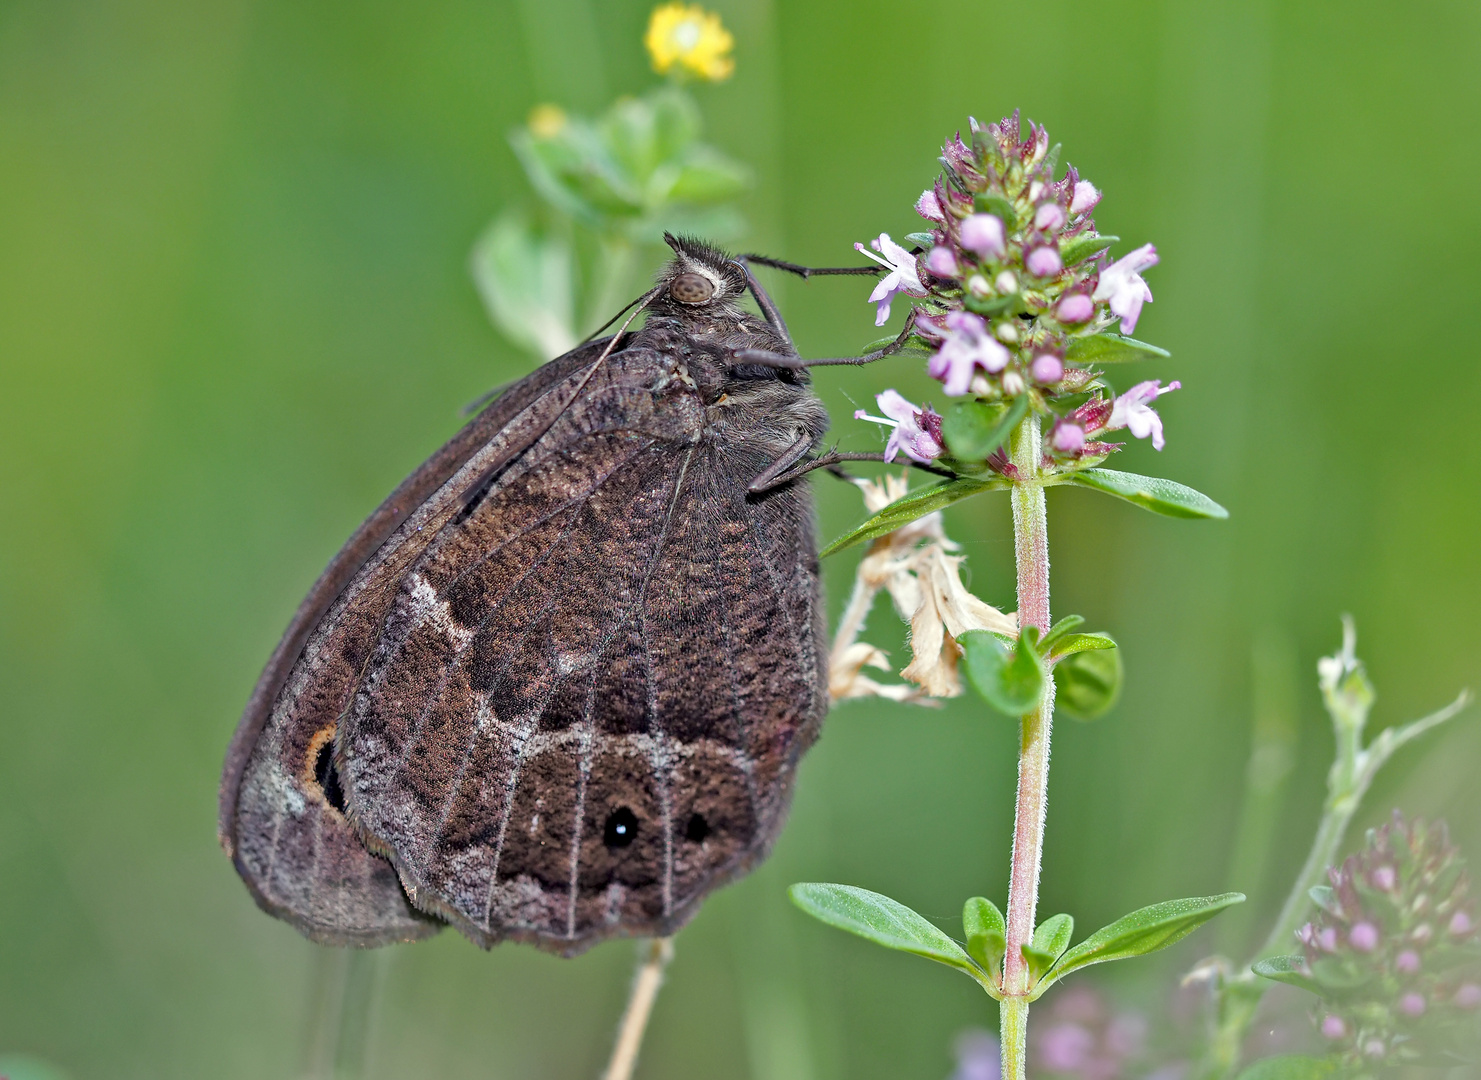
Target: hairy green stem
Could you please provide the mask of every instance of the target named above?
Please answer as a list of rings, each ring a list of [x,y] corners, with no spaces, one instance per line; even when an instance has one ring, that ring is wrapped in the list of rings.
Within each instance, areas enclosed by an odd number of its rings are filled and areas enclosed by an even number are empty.
[[[1029,984],[1029,971],[1022,949],[1033,937],[1045,825],[1054,693],[1052,681],[1048,680],[1038,706],[1022,718],[1019,770],[1006,922],[1006,942],[1000,1022],[1003,1080],[1024,1080]],[[1019,630],[1032,625],[1045,632],[1050,625],[1048,536],[1045,495],[1040,479],[1041,450],[1039,417],[1030,414],[1011,437],[1011,460],[1019,475],[1011,493],[1015,538]]]

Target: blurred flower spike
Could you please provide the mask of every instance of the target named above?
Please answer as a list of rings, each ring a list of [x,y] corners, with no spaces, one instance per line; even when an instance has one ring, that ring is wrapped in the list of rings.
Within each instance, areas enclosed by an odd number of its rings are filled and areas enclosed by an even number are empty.
[[[1450,844],[1444,822],[1407,821],[1396,811],[1391,822],[1368,833],[1366,849],[1328,872],[1331,885],[1311,891],[1320,909],[1317,917],[1298,932],[1306,963],[1298,978],[1323,999],[1315,1023],[1336,1054],[1352,1067],[1398,1066],[1465,1054],[1481,1026],[1481,936],[1468,895],[1469,883],[1459,851]]]
[[[733,73],[735,64],[730,54],[735,40],[718,15],[695,5],[668,3],[655,8],[651,15],[644,42],[651,58],[654,70],[660,74],[688,74],[712,82],[722,81]]]
[[[1093,438],[1098,431],[1124,430],[1163,449],[1163,424],[1152,402],[1177,385],[1145,380],[1118,397],[1102,376],[1102,364],[1167,355],[1164,351],[1131,339],[1145,304],[1154,299],[1143,274],[1159,262],[1155,247],[1147,243],[1114,260],[1110,251],[1119,238],[1099,234],[1094,217],[1103,193],[1072,166],[1056,179],[1059,151],[1044,128],[1021,120],[1017,112],[995,124],[969,123],[970,140],[954,135],[942,148],[940,177],[915,202],[914,210],[931,225],[930,230],[908,234],[902,246],[885,234],[856,249],[888,270],[868,299],[878,305],[877,325],[885,324],[895,297],[908,296],[912,307],[903,346],[930,353],[928,368],[950,397],[1005,404],[1027,395],[1029,407],[1058,428],[1045,462],[1046,469],[1070,472],[1094,465],[1120,446]],[[949,424],[947,455],[970,465],[973,456],[952,454]],[[1089,407],[1094,423],[1073,413]]]

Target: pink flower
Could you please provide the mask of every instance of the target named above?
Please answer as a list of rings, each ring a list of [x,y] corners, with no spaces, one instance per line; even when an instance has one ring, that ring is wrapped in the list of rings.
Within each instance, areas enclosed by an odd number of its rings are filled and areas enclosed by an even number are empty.
[[[1464,911],[1456,911],[1448,924],[1448,932],[1455,937],[1463,937],[1469,934],[1473,928],[1473,923],[1468,913]]]
[[[954,253],[949,246],[939,245],[933,247],[927,256],[926,263],[927,269],[938,277],[955,278],[959,276],[960,270]]]
[[[1051,202],[1039,205],[1034,218],[1034,227],[1041,231],[1050,231],[1059,229],[1065,222],[1066,218],[1063,209],[1056,203]]]
[[[1399,1002],[1399,1010],[1410,1017],[1420,1017],[1426,1010],[1427,1004],[1425,999],[1420,993],[1410,992],[1403,995]]]
[[[1060,322],[1067,324],[1076,324],[1088,321],[1095,314],[1095,306],[1091,298],[1083,293],[1076,292],[1067,294],[1062,298],[1056,308],[1055,315]]]
[[[934,189],[926,189],[915,203],[915,211],[922,217],[933,222],[944,223],[945,216]]]
[[[1011,357],[1010,351],[992,337],[984,320],[973,313],[953,311],[944,316],[943,343],[928,362],[928,370],[932,377],[942,380],[947,395],[960,396],[968,392],[976,369],[980,367],[991,373],[1002,372]]]
[[[883,233],[870,243],[876,252],[882,252],[884,257],[872,253],[858,242],[854,245],[857,250],[886,268],[890,272],[879,281],[868,300],[879,305],[876,318],[876,325],[881,326],[888,320],[892,301],[895,295],[902,292],[912,296],[925,296],[926,291],[918,276],[915,257],[902,247],[892,241],[888,234]]]
[[[1379,942],[1379,936],[1377,928],[1373,924],[1366,922],[1359,922],[1353,926],[1349,934],[1349,944],[1356,950],[1367,954],[1375,950]]]
[[[1162,421],[1150,404],[1161,395],[1181,387],[1180,381],[1174,381],[1166,387],[1160,387],[1160,380],[1151,380],[1137,384],[1115,399],[1114,406],[1106,426],[1108,430],[1128,429],[1137,438],[1151,437],[1154,448],[1160,451],[1165,445]]]
[[[1395,959],[1395,968],[1400,974],[1411,975],[1415,974],[1421,969],[1421,958],[1415,950],[1407,949],[1400,952]]]
[[[1064,371],[1063,363],[1060,357],[1053,353],[1042,353],[1035,356],[1030,366],[1030,372],[1036,382],[1046,385],[1054,383],[1063,377]]]
[[[1158,259],[1154,245],[1148,244],[1133,251],[1100,272],[1098,285],[1093,294],[1093,300],[1108,301],[1111,311],[1121,318],[1121,332],[1128,335],[1134,330],[1144,302],[1152,302],[1152,293],[1141,277],[1140,272],[1156,264]]]
[[[1101,194],[1088,180],[1080,180],[1074,185],[1070,210],[1071,214],[1077,215],[1089,211],[1101,200]]]
[[[1330,1013],[1322,1019],[1320,1027],[1321,1032],[1327,1039],[1335,1041],[1345,1038],[1349,1032],[1346,1024],[1341,1017]]]
[[[884,454],[884,461],[891,462],[902,449],[912,460],[927,463],[945,452],[941,434],[941,417],[928,407],[919,408],[892,389],[875,396],[883,417],[871,416],[861,409],[855,412],[855,418],[866,420],[892,428]]]
[[[1070,420],[1060,419],[1055,424],[1051,432],[1050,439],[1051,448],[1058,453],[1070,455],[1079,453],[1084,447],[1086,440],[1086,433],[1084,428]]]
[[[1062,259],[1057,249],[1051,246],[1042,246],[1030,250],[1025,257],[1025,268],[1036,277],[1045,278],[1056,276],[1063,268]]]
[[[1002,258],[1006,253],[1004,228],[1001,219],[994,215],[983,213],[969,215],[960,225],[960,238],[963,246],[983,257]]]

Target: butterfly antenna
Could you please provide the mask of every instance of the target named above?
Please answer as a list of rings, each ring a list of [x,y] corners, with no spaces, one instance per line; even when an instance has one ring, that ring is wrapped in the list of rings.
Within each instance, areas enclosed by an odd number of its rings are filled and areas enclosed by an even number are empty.
[[[585,339],[580,344],[586,344],[594,339],[636,305],[642,304],[644,306],[652,300],[656,294],[656,290],[640,296],[625,306],[610,319],[595,330]]]

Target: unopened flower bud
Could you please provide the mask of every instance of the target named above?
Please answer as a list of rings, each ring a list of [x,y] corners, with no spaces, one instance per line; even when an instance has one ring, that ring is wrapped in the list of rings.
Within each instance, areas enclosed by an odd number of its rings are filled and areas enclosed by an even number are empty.
[[[1002,388],[1005,396],[1012,397],[1021,394],[1025,388],[1024,380],[1016,370],[1008,370],[1002,374]]]
[[[1034,227],[1041,231],[1056,231],[1064,225],[1066,218],[1063,210],[1058,203],[1049,202],[1039,206],[1034,218]]]
[[[1409,992],[1400,997],[1399,1008],[1406,1016],[1415,1017],[1422,1016],[1426,1009],[1426,1001],[1422,995],[1414,992]]]
[[[1428,944],[1433,937],[1433,929],[1431,925],[1427,923],[1422,923],[1413,929],[1410,934],[1410,937],[1413,942],[1421,946]]]
[[[1355,950],[1366,953],[1374,951],[1379,943],[1379,934],[1377,929],[1373,924],[1366,922],[1359,922],[1353,926],[1349,934],[1349,943]]]
[[[1345,1038],[1348,1033],[1348,1027],[1342,1018],[1334,1014],[1329,1014],[1322,1019],[1320,1027],[1321,1032],[1327,1039],[1335,1041]]]
[[[1042,246],[1029,251],[1025,257],[1025,268],[1036,277],[1045,278],[1056,276],[1063,268],[1063,262],[1057,249],[1049,246]]]
[[[921,217],[934,222],[943,223],[946,218],[934,189],[926,189],[915,204],[916,211]]]
[[[983,257],[1002,258],[1006,252],[1004,228],[1001,219],[991,214],[977,213],[969,216],[960,224],[960,238],[963,246]]]
[[[1042,353],[1034,357],[1031,364],[1030,373],[1036,382],[1047,385],[1057,382],[1062,378],[1064,370],[1063,363],[1060,357],[1052,353]]]
[[[1067,324],[1076,324],[1086,322],[1094,315],[1095,306],[1091,298],[1083,293],[1069,293],[1062,298],[1056,308],[1055,315],[1060,322]]]
[[[1074,186],[1070,208],[1072,214],[1081,214],[1093,208],[1100,200],[1101,194],[1089,181],[1080,180]]]
[[[1055,452],[1063,454],[1077,454],[1085,446],[1086,434],[1084,428],[1073,422],[1061,419],[1053,427],[1050,437],[1050,445]]]
[[[1036,201],[1042,193],[1044,186],[1043,182],[1039,180],[1034,180],[1029,187],[1028,195],[1031,201]]]
[[[1370,875],[1370,881],[1374,888],[1384,892],[1389,892],[1393,890],[1397,882],[1396,872],[1392,866],[1383,865],[1374,869]]]
[[[959,267],[954,253],[949,246],[939,245],[933,247],[927,257],[926,264],[929,271],[939,277],[956,278],[959,273]]]
[[[969,385],[969,389],[972,394],[979,396],[987,396],[991,394],[992,388],[986,376],[980,372],[974,375]]]
[[[1010,295],[1017,291],[1018,284],[1016,276],[1012,271],[1004,270],[998,274],[994,281],[994,286],[1001,295]]]
[[[1384,1042],[1380,1039],[1368,1039],[1363,1046],[1363,1053],[1368,1056],[1374,1058],[1380,1058],[1384,1056],[1387,1048]]]
[[[1333,927],[1326,927],[1317,932],[1316,937],[1317,944],[1324,952],[1336,952],[1338,945],[1338,939],[1337,930]]]
[[[1421,969],[1421,958],[1415,950],[1407,949],[1399,953],[1395,959],[1395,967],[1401,974],[1410,975],[1415,974]]]
[[[1466,911],[1456,911],[1449,922],[1448,931],[1452,937],[1463,937],[1471,933],[1473,926],[1472,919]]]
[[[969,293],[978,299],[982,299],[991,295],[991,287],[985,277],[980,274],[972,274],[965,284]]]
[[[1474,1009],[1481,1008],[1481,985],[1474,983],[1465,983],[1457,991],[1454,998],[1454,1003],[1459,1007],[1465,1009]]]
[[[1003,320],[995,326],[995,336],[1001,341],[1008,343],[1016,343],[1019,339],[1019,331],[1015,320]]]

